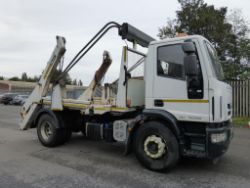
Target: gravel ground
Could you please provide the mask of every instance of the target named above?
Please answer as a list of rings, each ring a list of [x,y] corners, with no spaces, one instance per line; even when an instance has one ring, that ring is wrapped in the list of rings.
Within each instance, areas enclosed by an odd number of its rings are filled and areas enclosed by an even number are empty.
[[[163,174],[150,171],[140,166],[133,154],[126,156],[123,155],[123,145],[111,144],[84,139],[80,134],[74,134],[71,140],[65,145],[55,148],[47,148],[42,146],[37,139],[36,130],[21,131],[18,129],[19,115],[19,107],[0,105],[0,188],[10,188],[31,187],[40,188],[87,187],[106,187],[110,188],[115,187],[158,187],[156,188],[181,187],[191,188],[198,187],[220,187],[245,188],[250,187],[250,129],[246,128],[234,128],[235,135],[228,152],[223,156],[217,164],[213,164],[207,160],[188,159],[182,160],[175,169],[170,172]]]

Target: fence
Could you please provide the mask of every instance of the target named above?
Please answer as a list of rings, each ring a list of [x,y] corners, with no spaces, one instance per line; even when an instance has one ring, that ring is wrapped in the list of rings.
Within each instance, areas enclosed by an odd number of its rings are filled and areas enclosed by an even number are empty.
[[[232,91],[233,99],[232,103],[233,107],[233,116],[236,117],[250,117],[250,80],[240,81],[242,80],[239,80],[235,81],[229,81],[229,83],[232,87]]]

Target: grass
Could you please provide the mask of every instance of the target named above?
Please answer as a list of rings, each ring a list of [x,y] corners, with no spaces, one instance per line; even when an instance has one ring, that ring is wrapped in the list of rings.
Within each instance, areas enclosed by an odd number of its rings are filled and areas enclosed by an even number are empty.
[[[248,123],[250,120],[250,118],[246,117],[235,117],[237,118],[233,118],[233,125],[237,126],[241,126],[248,127]]]

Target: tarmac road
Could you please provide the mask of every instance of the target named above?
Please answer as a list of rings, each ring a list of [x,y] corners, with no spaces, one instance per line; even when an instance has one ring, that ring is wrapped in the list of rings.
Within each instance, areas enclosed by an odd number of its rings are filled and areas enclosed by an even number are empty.
[[[37,139],[36,130],[21,131],[18,129],[19,113],[19,107],[0,105],[0,188],[19,188],[23,187],[28,188],[38,188],[89,187],[105,187],[109,188],[116,187],[132,187],[155,188],[183,187],[187,188],[202,187],[206,188],[211,187],[219,187],[246,188],[250,187],[250,129],[244,128],[235,128],[235,135],[228,152],[226,153],[216,165],[206,160],[187,159],[180,161],[176,168],[170,172],[163,174],[150,171],[140,166],[133,154],[126,156],[123,155],[123,145],[111,144],[84,139],[80,134],[74,134],[71,140],[65,145],[55,148],[47,148],[42,146]]]

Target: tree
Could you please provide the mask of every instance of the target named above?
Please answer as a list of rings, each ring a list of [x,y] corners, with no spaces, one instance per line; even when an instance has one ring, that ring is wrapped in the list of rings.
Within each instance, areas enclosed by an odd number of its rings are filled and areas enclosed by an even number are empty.
[[[248,24],[246,20],[243,18],[241,10],[237,9],[233,9],[227,18],[228,22],[232,25],[232,32],[235,36],[229,44],[228,47],[227,61],[223,63],[223,67],[226,73],[226,78],[229,79],[249,79],[250,77],[249,67],[250,63],[250,39],[248,38],[249,30]]]
[[[23,73],[22,72],[21,81],[28,81],[28,78],[27,73],[23,72],[25,73]]]
[[[250,59],[250,42],[247,37],[248,31],[248,27],[245,21],[241,15],[239,11],[233,11],[229,17],[227,17],[227,7],[216,8],[212,5],[208,5],[202,0],[178,0],[181,6],[180,10],[176,11],[177,18],[172,20],[168,19],[167,21],[167,25],[159,29],[159,34],[157,35],[161,38],[170,37],[174,37],[175,32],[184,32],[188,34],[197,34],[202,35],[208,39],[212,43],[216,49],[219,57],[223,62],[224,69],[231,72],[225,74],[230,77],[230,79],[238,78],[242,73],[247,72],[243,65],[248,63]],[[238,66],[233,66],[233,68],[230,67],[231,63],[238,64]]]
[[[83,84],[81,80],[81,78],[78,82],[78,86],[82,86]]]
[[[249,48],[250,42],[248,38],[249,28],[248,29],[247,21],[243,18],[241,10],[237,9],[233,9],[228,17],[228,21],[232,24],[232,31],[235,36],[235,37],[232,43],[231,44],[231,48],[230,53],[231,51],[231,57],[235,63],[241,64],[243,59],[246,59],[249,63],[249,59],[250,53]],[[247,62],[243,63],[244,64]]]
[[[4,80],[4,77],[2,76],[0,76],[0,80]]]
[[[16,76],[13,77],[8,80],[13,81],[20,81],[20,79]]]
[[[242,15],[242,11],[239,9],[234,9],[229,12],[231,12],[227,18],[227,19],[232,25],[232,32],[237,36],[240,38],[245,38],[247,33],[249,32],[248,24],[246,20],[244,19]]]
[[[67,85],[70,85],[72,82],[72,80],[69,74],[70,73],[66,73],[66,74],[63,79]]]
[[[66,73],[60,80],[63,84],[70,85],[72,84],[72,80],[69,74],[70,73]],[[62,71],[60,70],[56,70],[51,79],[51,82],[56,82],[58,78],[62,73]]]
[[[159,28],[159,34],[157,36],[161,39],[167,38],[171,38],[175,37],[175,35],[177,31],[176,28],[177,30],[177,21],[176,19],[172,19],[168,18],[167,21],[167,25],[162,27],[163,28]]]
[[[39,81],[41,76],[34,76],[33,80],[36,82],[38,82]]]
[[[72,85],[77,85],[77,80],[75,78],[72,82]]]

